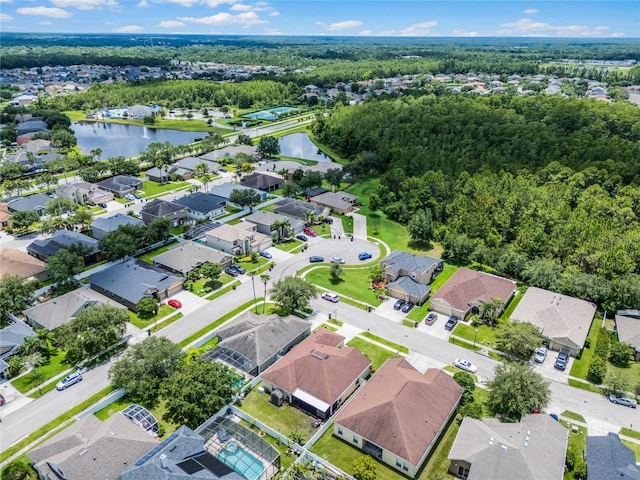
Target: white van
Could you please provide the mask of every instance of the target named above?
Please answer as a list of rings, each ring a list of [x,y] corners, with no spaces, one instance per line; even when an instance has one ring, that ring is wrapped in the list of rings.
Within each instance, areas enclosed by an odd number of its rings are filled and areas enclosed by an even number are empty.
[[[339,301],[339,298],[337,294],[329,292],[324,292],[321,296],[323,299],[336,303]]]

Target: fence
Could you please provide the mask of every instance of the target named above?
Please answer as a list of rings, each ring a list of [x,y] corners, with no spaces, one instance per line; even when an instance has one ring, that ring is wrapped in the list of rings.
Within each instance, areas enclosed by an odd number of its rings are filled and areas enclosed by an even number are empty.
[[[76,420],[80,420],[88,415],[95,413],[103,409],[121,398],[125,396],[126,392],[124,389],[120,389],[110,393],[110,394],[91,406],[87,409],[81,412],[76,416]]]
[[[288,446],[292,446],[292,441],[282,434],[269,427],[253,417],[247,413],[239,409],[234,405],[230,405],[229,408],[232,412],[235,415],[249,423],[249,424],[258,428],[263,431],[268,435],[279,440],[283,444]]]

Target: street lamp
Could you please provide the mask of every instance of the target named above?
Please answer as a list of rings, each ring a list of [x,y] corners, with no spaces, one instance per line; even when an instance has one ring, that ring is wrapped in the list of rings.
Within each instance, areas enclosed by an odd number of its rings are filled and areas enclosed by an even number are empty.
[[[478,330],[478,328],[475,329],[474,340],[474,348],[476,345],[476,341]]]

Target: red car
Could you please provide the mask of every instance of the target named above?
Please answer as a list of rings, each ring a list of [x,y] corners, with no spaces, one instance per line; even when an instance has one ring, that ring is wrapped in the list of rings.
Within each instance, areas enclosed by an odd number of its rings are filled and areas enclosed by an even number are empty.
[[[181,308],[182,306],[181,302],[175,299],[172,299],[167,302],[169,306],[170,306],[177,309]]]
[[[1,394],[0,395],[0,406],[4,405],[6,402],[6,401],[5,397]]]
[[[309,227],[305,227],[304,229],[304,233],[312,237],[316,237],[317,235],[317,233]]]

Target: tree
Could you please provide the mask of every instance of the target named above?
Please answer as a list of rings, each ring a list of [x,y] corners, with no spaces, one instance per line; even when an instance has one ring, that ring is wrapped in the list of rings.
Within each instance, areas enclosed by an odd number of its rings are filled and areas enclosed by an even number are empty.
[[[353,477],[357,480],[376,480],[376,473],[377,463],[371,456],[367,455],[362,455],[354,460],[352,465],[353,473]]]
[[[434,229],[431,212],[428,208],[424,210],[419,210],[412,215],[407,226],[412,241],[419,245],[429,246],[434,238]]]
[[[213,412],[216,412],[231,401],[233,393],[233,386],[237,376],[232,370],[218,362],[213,362],[200,358],[190,364],[184,363],[179,364],[174,374],[165,380],[160,391],[166,399],[166,410],[165,419],[176,424],[184,424],[193,429],[209,418]]]
[[[611,346],[609,355],[609,359],[613,365],[623,368],[627,368],[633,356],[633,348],[628,344],[621,342],[614,342]]]
[[[302,278],[290,276],[276,282],[272,286],[270,291],[272,299],[279,307],[282,315],[294,314],[296,310],[300,310],[309,307],[309,303],[311,299],[317,298],[317,290],[315,286]]]
[[[14,213],[11,219],[11,224],[15,229],[20,230],[26,230],[32,225],[40,219],[38,215],[35,211],[28,210],[24,211],[19,211]]]
[[[146,229],[144,226],[132,225],[120,225],[117,230],[110,232],[104,237],[99,240],[99,245],[103,255],[106,260],[111,261],[131,256],[141,247]]]
[[[179,346],[162,336],[152,336],[126,350],[122,357],[109,369],[109,377],[114,388],[124,388],[129,399],[133,402],[139,403],[148,407],[153,407],[157,402],[162,382],[172,375],[184,355]]]
[[[57,148],[65,150],[75,146],[77,144],[77,140],[73,132],[64,128],[60,128],[53,131],[51,139],[52,145]]]
[[[130,320],[126,309],[104,304],[97,304],[83,310],[70,322],[60,328],[60,332],[57,337],[62,346],[67,352],[67,360],[73,363],[92,357],[121,340],[126,330],[126,323]]]
[[[140,167],[137,161],[132,159],[128,159],[122,156],[110,158],[107,161],[108,168],[112,175],[136,175],[140,172]]]
[[[36,330],[36,335],[25,337],[19,351],[21,356],[23,356],[35,353],[41,354],[43,358],[47,359],[50,357],[49,342],[49,331],[45,328]]]
[[[0,308],[3,312],[14,312],[19,310],[23,310],[32,303],[34,294],[36,287],[36,282],[31,280],[27,280],[17,275],[11,275],[5,274],[0,280]]]
[[[483,408],[481,402],[472,402],[470,403],[466,403],[458,408],[458,414],[461,420],[465,417],[470,417],[476,419],[482,419],[484,414]]]
[[[282,194],[284,197],[291,198],[295,198],[298,194],[299,189],[300,191],[300,186],[294,182],[292,181],[288,181],[283,184],[282,189]]]
[[[161,217],[153,220],[146,228],[144,239],[144,245],[150,245],[167,240],[171,235],[170,231],[171,225],[171,221],[167,218]]]
[[[256,296],[255,281],[256,272],[252,271],[247,273],[247,274],[251,279],[254,299],[254,303],[255,313],[258,314],[257,295]]]
[[[97,159],[99,160],[103,152],[101,148],[97,148],[90,150],[90,154],[94,161]]]
[[[263,136],[260,140],[257,147],[257,152],[260,156],[265,157],[270,157],[275,156],[280,154],[280,145],[278,141],[275,137],[271,136]]]
[[[78,175],[83,181],[88,182],[92,182],[96,181],[99,177],[99,173],[95,168],[91,167],[87,168],[85,168],[79,171]]]
[[[452,378],[464,389],[461,404],[462,406],[468,403],[472,403],[474,400],[473,393],[476,387],[474,378],[470,374],[466,372],[456,372]]]
[[[265,313],[267,294],[267,284],[270,280],[270,276],[267,274],[263,274],[261,275],[260,276],[260,280],[263,282],[264,286],[264,291],[263,306],[262,313],[264,314]]]
[[[79,254],[77,250],[70,248],[61,248],[54,254],[48,257],[45,262],[45,270],[58,286],[61,287],[67,284],[73,283],[75,275],[83,271],[83,257]]]
[[[144,319],[148,319],[152,318],[156,316],[159,308],[157,299],[153,297],[142,297],[138,302],[136,308],[136,312],[139,318]]]
[[[47,202],[45,210],[46,213],[53,216],[58,216],[68,212],[73,212],[79,207],[71,199],[64,197],[57,197]]]
[[[44,173],[38,177],[37,178],[37,184],[40,185],[44,185],[47,191],[49,191],[50,187],[51,186],[57,184],[57,178],[53,175],[50,173]]]
[[[607,368],[606,361],[602,358],[598,356],[594,356],[591,361],[588,368],[587,377],[588,380],[596,384],[602,384],[605,378],[607,372]]]
[[[605,382],[611,392],[611,393],[619,395],[624,394],[630,389],[630,383],[626,375],[620,372],[612,371],[606,375]]]
[[[510,420],[519,420],[522,415],[528,414],[535,409],[542,410],[548,406],[550,399],[549,385],[545,379],[525,364],[515,363],[517,364],[502,364],[496,367],[494,378],[487,383],[488,391],[486,405],[492,415],[497,415]]]
[[[493,297],[491,300],[483,302],[480,307],[480,317],[486,321],[489,325],[495,325],[498,316],[504,303],[499,297]]]
[[[325,172],[324,177],[327,182],[331,185],[339,188],[344,175],[344,174],[341,168],[330,168]]]
[[[332,264],[331,268],[330,269],[330,278],[332,283],[335,284],[339,283],[341,279],[341,277],[344,272],[344,271],[340,264]]]
[[[497,346],[500,351],[519,360],[526,361],[530,358],[536,348],[539,347],[541,339],[539,328],[531,323],[525,322],[511,321],[502,328],[496,331]]]
[[[248,135],[242,133],[238,135],[237,139],[237,143],[241,145],[252,145],[253,143],[252,138]]]
[[[236,204],[242,207],[242,208],[249,207],[251,214],[254,207],[260,203],[260,194],[252,189],[233,189],[229,197],[229,202]]]
[[[31,467],[26,463],[24,463],[17,458],[7,465],[3,470],[3,478],[6,480],[29,480],[36,479],[37,475]]]

